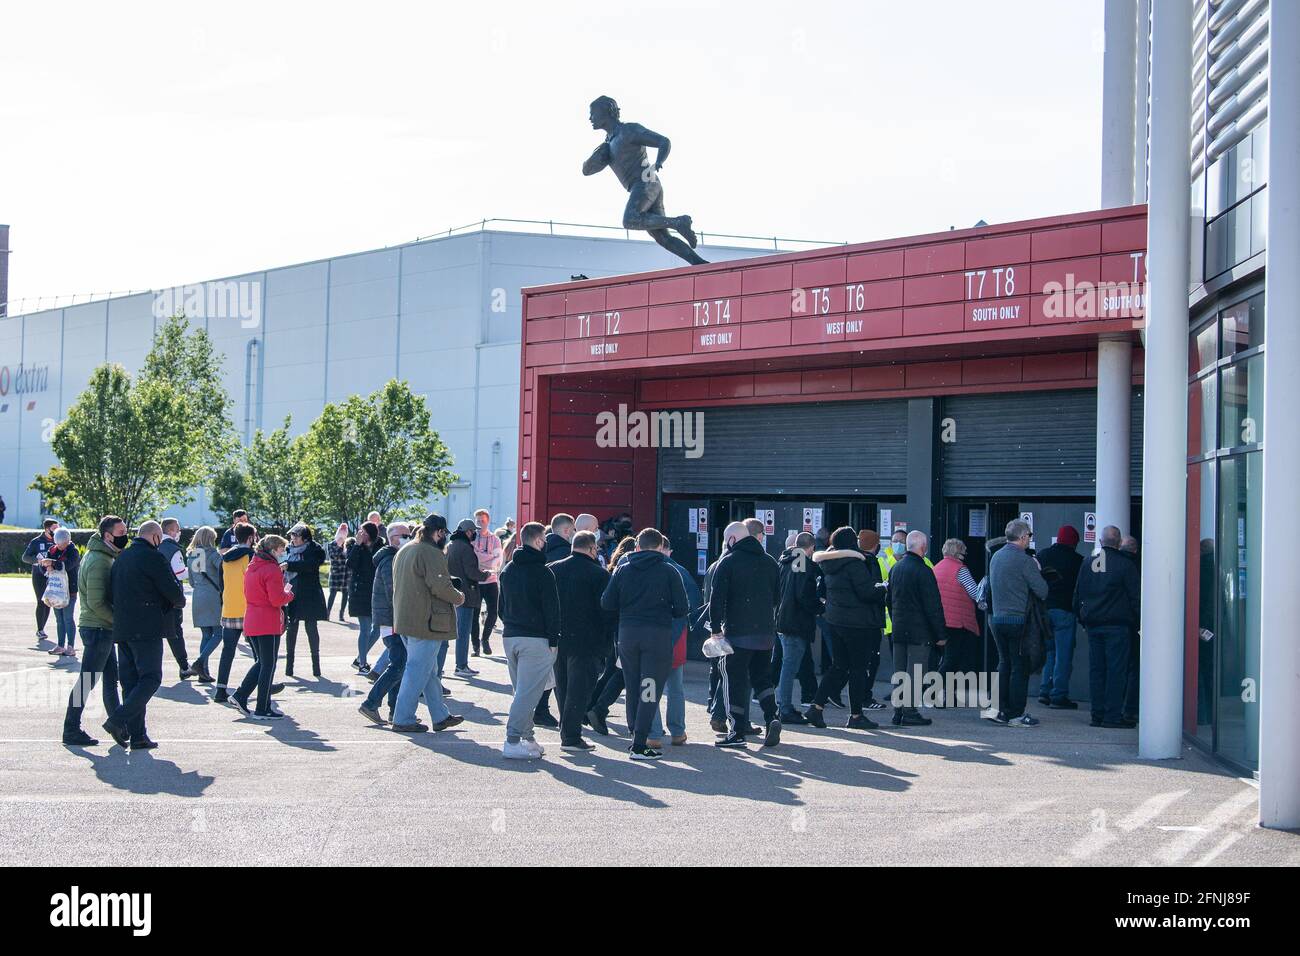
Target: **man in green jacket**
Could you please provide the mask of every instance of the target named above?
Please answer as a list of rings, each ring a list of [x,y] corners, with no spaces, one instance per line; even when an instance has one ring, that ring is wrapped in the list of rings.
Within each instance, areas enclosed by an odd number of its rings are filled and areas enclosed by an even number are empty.
[[[94,746],[100,743],[81,728],[81,718],[85,703],[97,681],[101,681],[102,697],[106,712],[111,715],[120,705],[117,664],[113,639],[113,613],[107,599],[110,573],[114,560],[128,542],[125,522],[116,515],[102,517],[97,532],[90,539],[79,569],[79,590],[82,602],[78,622],[82,635],[84,652],[77,681],[70,694],[65,717],[62,740],[66,746]]]

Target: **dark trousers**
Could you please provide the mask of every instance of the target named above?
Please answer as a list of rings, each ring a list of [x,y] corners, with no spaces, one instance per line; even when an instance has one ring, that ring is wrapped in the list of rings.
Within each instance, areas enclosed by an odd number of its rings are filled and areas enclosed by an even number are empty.
[[[815,695],[818,686],[818,682],[815,674],[811,649],[803,657],[796,678],[800,686],[801,696],[803,704],[810,703]],[[779,638],[774,644],[772,655],[772,664],[770,678],[774,686],[779,683],[781,669],[784,655],[782,642]]]
[[[312,664],[312,669],[315,676],[320,676],[320,640],[317,620],[302,620],[307,637]],[[286,657],[286,673],[292,673],[295,656],[296,643],[299,623],[299,619],[289,619],[286,637],[287,648]]]
[[[965,674],[978,672],[980,668],[979,655],[980,636],[974,632],[962,628],[952,627],[945,627],[946,642],[944,646],[939,670],[942,674],[955,673]]]
[[[718,658],[720,686],[719,698],[729,701],[727,716],[729,732],[743,734],[756,733],[749,720],[751,698],[757,696],[762,711],[765,724],[778,717],[774,688],[771,681],[769,649],[757,650],[735,647],[733,654]]]
[[[471,632],[471,642],[473,647],[477,652],[481,648],[489,648],[491,639],[497,619],[499,600],[499,583],[480,583],[478,587],[485,612],[480,626],[480,620],[478,614],[474,615]]]
[[[1136,720],[1139,712],[1140,676],[1140,633],[1136,630],[1131,631],[1127,669],[1126,689],[1123,716],[1127,719]]]
[[[633,739],[633,750],[644,750],[665,684],[671,672],[673,636],[671,627],[653,628],[620,629],[618,647],[626,690],[625,697],[628,727]]]
[[[394,709],[396,698],[407,661],[407,651],[406,644],[399,635],[391,634],[382,638],[389,655],[389,663],[374,683],[365,701],[366,706],[375,710],[386,695],[390,713]]]
[[[1122,719],[1127,684],[1131,630],[1123,625],[1088,627],[1089,650],[1091,711],[1093,720],[1118,722]]]
[[[332,612],[332,608],[336,595],[341,595],[340,610],[340,620],[342,620],[346,612],[348,596],[347,598],[347,587],[340,588],[330,587],[327,601],[326,612],[327,618]]]
[[[561,743],[574,743],[581,739],[582,723],[590,699],[596,684],[601,662],[598,656],[592,654],[568,653],[562,642],[558,648],[555,669],[557,701],[560,709]]]
[[[255,713],[260,714],[269,713],[270,691],[276,663],[278,635],[258,635],[248,637],[256,652],[254,665],[250,668],[234,695],[238,700],[246,705],[254,687],[257,691]]]
[[[242,630],[238,628],[223,628],[223,640],[216,684],[218,691],[227,691],[230,672],[236,652],[238,643]]]
[[[1025,712],[1028,694],[1029,669],[1027,660],[1022,651],[1025,623],[1022,617],[1005,617],[994,615],[991,621],[991,627],[999,658],[998,667],[999,707],[1002,715],[1009,720],[1022,716]]]
[[[611,647],[610,652],[604,659],[604,668],[589,699],[588,710],[593,710],[606,717],[608,712],[624,689],[624,680],[623,673],[619,666],[616,647]]]
[[[880,629],[851,627],[827,623],[826,628],[832,647],[832,665],[823,675],[813,702],[821,708],[847,684],[849,692],[849,715],[858,715],[869,700],[867,677],[867,668],[873,654],[878,662],[881,633]]]
[[[919,665],[922,678],[930,665],[931,646],[894,641],[892,650],[894,675],[907,674],[911,693],[904,697],[900,710],[905,713],[914,713],[920,704],[923,687],[922,682],[917,680],[917,669]]]
[[[49,579],[43,574],[32,576],[32,583],[36,598],[35,615],[37,632],[43,631],[45,627],[52,609],[42,601],[42,599]]]
[[[148,703],[161,685],[163,642],[161,638],[121,642],[117,645],[118,663],[118,674],[123,694],[121,704],[110,714],[109,721],[125,728],[133,741],[146,737],[146,713]]]
[[[64,723],[64,734],[73,733],[81,729],[81,719],[85,704],[97,681],[101,683],[102,698],[106,714],[112,715],[120,705],[117,662],[111,629],[83,628],[81,632],[83,643],[83,651],[78,681],[70,693]]]
[[[166,639],[172,654],[180,670],[185,671],[189,669],[188,655],[183,632],[183,609],[174,607],[171,611],[167,612],[171,617],[172,632]]]

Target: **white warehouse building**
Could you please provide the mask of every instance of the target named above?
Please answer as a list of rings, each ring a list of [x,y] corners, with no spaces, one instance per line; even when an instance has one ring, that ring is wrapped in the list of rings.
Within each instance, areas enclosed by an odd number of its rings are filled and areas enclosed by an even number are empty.
[[[7,505],[6,523],[36,527],[43,516],[41,499],[28,485],[56,461],[49,443],[50,432],[84,388],[94,367],[112,361],[135,373],[148,353],[159,318],[178,310],[205,327],[224,359],[224,384],[232,400],[236,430],[246,443],[256,429],[273,430],[289,415],[293,435],[304,431],[327,403],[370,392],[392,378],[403,379],[427,398],[434,426],[451,451],[459,480],[445,498],[429,503],[454,519],[486,506],[498,521],[515,514],[520,372],[520,288],[588,276],[593,278],[671,267],[676,260],[655,244],[612,229],[616,237],[558,233],[555,226],[512,220],[486,220],[470,229],[401,245],[179,287],[21,313],[22,303],[9,303],[8,315],[0,318],[0,493]],[[768,239],[765,245],[701,245],[700,253],[708,260],[733,259],[772,251],[781,241]],[[193,504],[169,510],[188,525],[213,521],[205,489],[197,489]]]

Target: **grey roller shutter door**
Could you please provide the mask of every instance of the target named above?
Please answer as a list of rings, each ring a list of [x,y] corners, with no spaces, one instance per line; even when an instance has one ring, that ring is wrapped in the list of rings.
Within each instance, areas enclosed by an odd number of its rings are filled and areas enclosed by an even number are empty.
[[[903,495],[906,487],[907,403],[883,400],[867,402],[834,402],[793,405],[741,406],[703,409],[703,455],[693,460],[685,457],[682,449],[659,449],[659,474],[661,491],[666,494],[720,495]]]
[[[956,441],[941,443],[941,487],[944,497],[1000,497],[1023,498],[1090,497],[1095,493],[1096,393],[1092,389],[1002,394],[949,396],[942,401],[942,416],[953,420]],[[1131,404],[1131,492],[1140,495],[1142,444],[1142,392],[1135,387]]]

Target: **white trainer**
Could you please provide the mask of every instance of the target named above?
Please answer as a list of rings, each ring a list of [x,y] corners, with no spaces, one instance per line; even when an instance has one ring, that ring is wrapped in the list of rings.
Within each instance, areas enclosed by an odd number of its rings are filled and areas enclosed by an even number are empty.
[[[541,755],[527,745],[526,741],[513,742],[506,741],[501,752],[506,759],[519,759],[524,760],[535,759]]]

